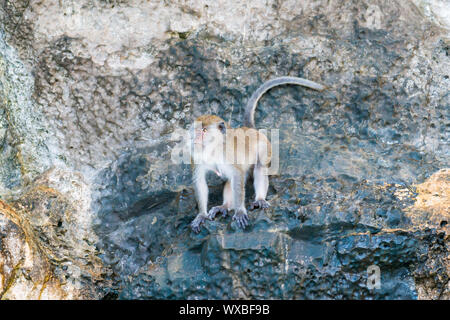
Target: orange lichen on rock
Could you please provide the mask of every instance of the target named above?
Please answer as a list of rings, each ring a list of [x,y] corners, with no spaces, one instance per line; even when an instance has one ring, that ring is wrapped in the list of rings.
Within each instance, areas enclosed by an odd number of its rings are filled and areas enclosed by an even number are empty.
[[[8,202],[0,199],[0,268],[0,299],[93,299],[98,298],[98,289],[95,283],[101,279],[104,271],[95,247],[95,237],[92,231],[87,210],[88,206],[64,190],[60,191],[55,187],[50,178],[58,179],[65,174],[51,176],[44,175],[18,199]],[[64,175],[70,180],[72,176]]]
[[[20,216],[15,210],[2,200],[0,200],[0,239],[2,243],[0,250],[0,299],[12,300],[13,299],[63,299],[68,296],[61,288],[60,282],[53,277],[51,265],[35,240],[28,226],[22,226]]]
[[[407,215],[414,224],[430,225],[434,227],[438,226],[445,229],[448,235],[450,218],[450,168],[444,168],[435,173],[422,183],[414,186],[417,194],[415,198],[415,203],[411,206],[405,209]]]

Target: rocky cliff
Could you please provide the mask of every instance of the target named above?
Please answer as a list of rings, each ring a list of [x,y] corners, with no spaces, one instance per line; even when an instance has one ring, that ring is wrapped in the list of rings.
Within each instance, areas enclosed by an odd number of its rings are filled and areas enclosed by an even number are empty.
[[[450,123],[450,12],[447,1],[297,1],[293,0],[209,1],[70,0],[28,1],[0,1],[0,299],[158,299],[162,298],[337,299],[450,299],[449,223],[450,191],[449,131]],[[227,217],[207,222],[198,236],[187,227],[197,213],[189,165],[170,162],[175,143],[173,133],[186,128],[201,113],[216,113],[235,126],[241,125],[246,99],[267,79],[285,75],[304,77],[328,86],[321,93],[289,85],[269,91],[259,103],[256,115],[257,128],[279,129],[279,173],[271,178],[269,194],[271,209],[251,212],[250,227],[243,232]],[[210,176],[210,206],[220,202],[223,180]],[[372,267],[379,271],[379,286],[370,286]],[[247,197],[253,196],[249,183]]]

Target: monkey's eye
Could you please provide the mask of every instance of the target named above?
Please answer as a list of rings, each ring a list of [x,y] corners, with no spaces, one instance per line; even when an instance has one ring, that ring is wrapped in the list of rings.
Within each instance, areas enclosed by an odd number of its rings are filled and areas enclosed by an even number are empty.
[[[205,132],[207,131],[207,128],[203,128],[202,131]]]

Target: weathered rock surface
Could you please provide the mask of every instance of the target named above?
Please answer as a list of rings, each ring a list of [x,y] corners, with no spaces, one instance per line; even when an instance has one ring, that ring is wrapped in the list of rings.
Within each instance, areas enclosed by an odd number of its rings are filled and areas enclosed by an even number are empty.
[[[210,298],[359,299],[450,299],[449,214],[450,202],[449,143],[450,107],[449,12],[444,1],[244,1],[53,1],[0,1],[0,298],[106,299]],[[279,175],[271,177],[270,209],[251,213],[251,226],[242,232],[227,217],[208,222],[197,236],[187,226],[197,213],[189,166],[171,163],[176,128],[186,128],[201,113],[217,113],[235,126],[241,123],[244,105],[254,90],[265,80],[282,75],[301,76],[328,86],[322,93],[293,86],[272,89],[259,103],[256,118],[257,127],[280,130]],[[210,206],[220,202],[222,181],[211,175]],[[369,288],[368,267],[379,266],[382,288]],[[253,196],[250,183],[246,195]]]

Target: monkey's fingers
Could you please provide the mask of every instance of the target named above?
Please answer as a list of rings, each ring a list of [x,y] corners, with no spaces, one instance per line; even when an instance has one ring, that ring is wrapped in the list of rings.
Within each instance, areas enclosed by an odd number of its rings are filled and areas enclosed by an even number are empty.
[[[248,226],[248,216],[246,213],[242,212],[238,212],[233,216],[232,220],[236,222],[239,228],[244,229],[245,229],[246,226]]]
[[[202,224],[203,224],[206,219],[206,216],[202,215],[197,215],[197,216],[192,222],[190,225],[192,230],[194,233],[198,233],[200,232],[200,228]]]
[[[208,218],[212,220],[215,218],[218,213],[221,213],[223,218],[227,216],[227,209],[223,206],[217,206],[212,208],[211,208],[209,212],[208,213]]]
[[[262,209],[266,209],[270,207],[270,204],[265,200],[257,200],[253,202],[250,207],[250,210],[258,209],[258,208]]]

